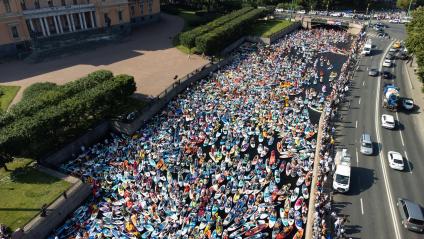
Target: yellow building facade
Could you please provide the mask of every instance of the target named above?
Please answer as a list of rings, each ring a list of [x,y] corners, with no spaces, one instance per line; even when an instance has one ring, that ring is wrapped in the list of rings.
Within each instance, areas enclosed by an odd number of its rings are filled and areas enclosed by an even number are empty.
[[[0,56],[5,55],[10,55],[18,49],[23,44],[30,41],[35,38],[39,39],[102,28],[111,28],[119,26],[134,26],[158,19],[160,12],[160,0],[0,0]]]

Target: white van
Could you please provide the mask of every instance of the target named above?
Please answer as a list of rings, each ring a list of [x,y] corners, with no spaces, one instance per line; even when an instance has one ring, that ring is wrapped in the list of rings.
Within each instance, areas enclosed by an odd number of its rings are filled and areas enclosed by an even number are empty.
[[[371,39],[369,39],[364,46],[363,50],[362,50],[361,54],[366,56],[371,54],[372,47],[372,43]]]
[[[334,174],[333,183],[333,189],[340,192],[345,192],[349,191],[350,184],[351,170],[350,164],[351,158],[349,153],[348,155],[347,149],[341,149],[343,150],[338,150],[336,153],[335,159],[336,169]]]

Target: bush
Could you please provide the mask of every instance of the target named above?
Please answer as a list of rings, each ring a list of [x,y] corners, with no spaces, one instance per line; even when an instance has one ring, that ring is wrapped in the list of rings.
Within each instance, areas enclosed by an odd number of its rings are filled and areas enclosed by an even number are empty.
[[[209,55],[217,53],[223,49],[229,44],[233,42],[245,34],[249,27],[255,20],[263,15],[267,12],[265,9],[255,9],[221,26],[214,29],[214,30],[196,38],[196,49],[199,51]]]
[[[0,91],[0,97],[4,95],[4,92],[1,88]]]
[[[100,70],[90,74],[86,77],[81,78],[75,81],[73,81],[61,86],[56,86],[55,90],[46,91],[42,94],[31,95],[34,97],[30,99],[32,100],[21,101],[12,107],[0,120],[0,126],[7,125],[15,120],[23,117],[32,115],[36,113],[43,108],[58,104],[60,102],[80,92],[85,91],[105,81],[111,80],[113,76],[112,72],[104,70]]]
[[[28,100],[32,100],[37,97],[48,91],[55,90],[57,86],[55,83],[49,82],[44,82],[40,83],[35,83],[26,88],[23,93],[22,100],[23,101]]]
[[[180,36],[180,43],[184,46],[188,47],[189,48],[193,48],[195,45],[196,38],[208,32],[213,30],[218,27],[236,18],[253,10],[254,9],[250,7],[246,7],[241,9],[225,15],[213,21],[208,23],[208,24],[197,27],[189,31],[181,33]]]
[[[0,149],[11,154],[16,155],[34,157],[39,157],[45,155],[50,151],[69,141],[90,127],[95,123],[109,116],[109,114],[117,104],[123,101],[137,89],[133,77],[125,75],[119,75],[110,80],[101,82],[96,86],[89,88],[61,101],[57,104],[42,108],[34,114],[20,118],[0,129]]]

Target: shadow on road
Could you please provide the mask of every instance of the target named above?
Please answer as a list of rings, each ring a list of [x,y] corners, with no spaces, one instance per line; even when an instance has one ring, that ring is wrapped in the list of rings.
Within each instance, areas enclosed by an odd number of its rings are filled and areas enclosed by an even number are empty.
[[[375,173],[374,170],[366,168],[358,167],[352,167],[351,170],[351,175],[350,190],[345,194],[348,195],[359,195],[360,193],[365,191],[369,189],[374,183],[379,178],[375,177]]]

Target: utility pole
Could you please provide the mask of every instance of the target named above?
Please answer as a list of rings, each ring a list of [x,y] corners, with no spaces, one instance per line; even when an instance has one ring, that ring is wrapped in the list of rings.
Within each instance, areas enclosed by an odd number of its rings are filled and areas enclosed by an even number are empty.
[[[327,15],[328,17],[329,13],[328,15],[329,11],[328,13],[330,0],[328,0],[327,3],[326,9]]]
[[[410,0],[408,10],[408,16],[410,16],[410,12],[412,3],[412,0]]]
[[[294,0],[292,0],[291,6],[291,10],[290,21],[292,19],[294,8]]]

